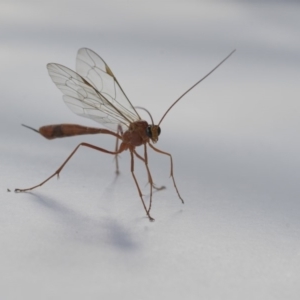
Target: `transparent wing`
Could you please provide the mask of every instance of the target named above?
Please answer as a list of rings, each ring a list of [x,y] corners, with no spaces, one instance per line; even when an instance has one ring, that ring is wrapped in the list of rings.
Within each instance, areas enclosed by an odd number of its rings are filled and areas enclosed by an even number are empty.
[[[46,66],[50,76],[55,84],[62,92],[64,94],[63,99],[66,104],[75,114],[92,119],[115,131],[117,130],[117,126],[120,125],[124,131],[128,129],[130,123],[139,120],[139,116],[132,111],[130,111],[120,105],[115,105],[104,95],[77,73],[64,66],[57,64],[51,63]]]
[[[130,119],[131,121],[135,121],[140,118],[137,112],[125,94],[119,83],[109,67],[101,57],[91,50],[86,48],[83,48],[78,50],[76,61],[76,72],[79,74],[107,99],[117,110],[122,111],[126,118]]]

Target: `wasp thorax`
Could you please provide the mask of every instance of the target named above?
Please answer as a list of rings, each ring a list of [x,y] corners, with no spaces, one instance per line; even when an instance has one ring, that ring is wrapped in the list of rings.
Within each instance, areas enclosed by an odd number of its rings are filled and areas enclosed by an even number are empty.
[[[149,125],[146,130],[146,133],[149,138],[155,143],[158,141],[158,136],[160,135],[161,131],[160,127],[157,125]]]

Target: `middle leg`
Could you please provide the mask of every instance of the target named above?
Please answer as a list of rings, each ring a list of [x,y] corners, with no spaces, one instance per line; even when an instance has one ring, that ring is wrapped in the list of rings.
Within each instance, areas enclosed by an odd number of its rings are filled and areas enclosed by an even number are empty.
[[[118,154],[115,154],[116,170],[115,172],[118,176],[119,172],[120,174],[119,169]],[[120,125],[119,123],[117,130],[117,134],[120,134],[121,136],[123,135],[123,131],[121,126]],[[116,153],[119,147],[119,138],[116,138],[115,151]]]
[[[151,217],[150,213],[145,204],[142,193],[137,180],[134,171],[134,153],[132,149],[128,149],[130,150],[131,160],[131,172],[137,188],[138,190],[139,195],[142,202],[143,206],[150,221],[154,221],[154,218]],[[151,193],[151,199],[152,197],[152,191]],[[151,188],[152,190],[152,187]]]

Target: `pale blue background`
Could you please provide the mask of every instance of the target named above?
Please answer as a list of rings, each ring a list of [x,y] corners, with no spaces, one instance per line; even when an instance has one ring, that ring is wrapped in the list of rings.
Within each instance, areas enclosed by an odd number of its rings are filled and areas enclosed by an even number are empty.
[[[299,299],[300,261],[300,144],[299,139],[300,117],[300,31],[299,4],[295,1],[102,1],[2,1],[0,5],[0,196],[0,299],[272,299]],[[90,47],[106,60],[134,105],[143,106],[150,110],[157,122],[174,100],[218,63],[234,48],[238,50],[226,63],[178,103],[164,120],[158,147],[173,154],[175,173],[179,189],[186,203],[181,204],[169,178],[169,160],[165,157],[150,153],[150,166],[157,184],[166,184],[167,189],[154,195],[152,215],[157,219],[151,224],[146,218],[130,173],[129,154],[124,152],[121,161],[122,174],[115,180],[113,157],[82,148],[63,171],[59,182],[55,179],[31,193],[23,194],[8,193],[6,188],[28,187],[50,176],[79,142],[86,141],[112,150],[115,139],[103,136],[83,137],[49,141],[20,126],[22,122],[33,127],[64,122],[98,126],[93,122],[72,114],[61,100],[61,94],[47,74],[46,63],[57,62],[74,69],[76,53],[80,47]],[[142,163],[137,163],[136,168],[144,194],[148,194],[147,178]]]

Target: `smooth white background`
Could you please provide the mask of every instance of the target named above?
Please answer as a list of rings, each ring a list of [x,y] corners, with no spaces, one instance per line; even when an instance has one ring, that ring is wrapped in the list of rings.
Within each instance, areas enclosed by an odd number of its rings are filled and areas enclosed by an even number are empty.
[[[300,67],[300,5],[291,1],[77,1],[0,1],[0,8],[0,231],[0,299],[299,299],[300,261],[300,145],[299,138],[300,118],[299,89]],[[152,214],[156,221],[151,224],[146,218],[130,173],[129,152],[121,155],[121,175],[115,178],[113,157],[88,149],[81,148],[63,171],[59,180],[54,179],[32,193],[14,194],[14,188],[31,187],[53,173],[79,142],[84,141],[113,150],[115,139],[99,135],[49,141],[33,132],[21,127],[21,123],[37,128],[43,125],[59,123],[75,123],[102,127],[96,123],[72,114],[62,101],[61,94],[47,74],[46,63],[57,62],[74,69],[77,50],[82,47],[90,47],[106,60],[134,105],[147,107],[157,122],[174,100],[236,48],[237,52],[220,68],[178,103],[162,122],[162,132],[157,147],[173,154],[176,183],[186,203],[182,206],[169,177],[169,158],[150,152],[150,169],[157,185],[166,185],[167,189],[154,194]],[[143,164],[136,162],[136,171],[147,202],[149,190]]]

